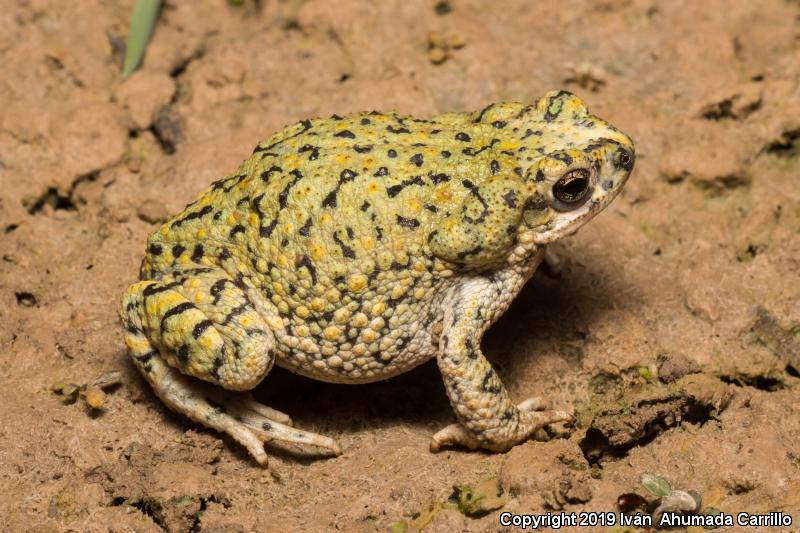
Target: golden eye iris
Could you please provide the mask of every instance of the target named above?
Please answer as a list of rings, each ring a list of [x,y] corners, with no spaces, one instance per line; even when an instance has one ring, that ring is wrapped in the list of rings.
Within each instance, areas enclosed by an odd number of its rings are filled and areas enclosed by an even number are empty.
[[[559,179],[553,188],[553,195],[557,200],[566,204],[574,204],[584,199],[589,190],[590,180],[590,175],[587,169],[576,169],[569,172]]]

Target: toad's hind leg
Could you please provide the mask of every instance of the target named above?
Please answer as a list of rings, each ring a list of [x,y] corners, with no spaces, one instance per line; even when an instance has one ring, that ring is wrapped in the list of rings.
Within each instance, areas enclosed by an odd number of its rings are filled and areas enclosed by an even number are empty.
[[[143,281],[130,286],[123,297],[121,311],[125,340],[136,365],[161,399],[171,409],[209,427],[228,434],[245,447],[260,464],[267,465],[267,456],[263,447],[263,441],[277,440],[320,447],[337,455],[341,449],[332,439],[293,428],[289,417],[273,409],[256,403],[249,395],[233,394],[213,385],[230,390],[247,390],[256,386],[272,366],[274,359],[274,338],[270,326],[248,300],[242,287],[236,285],[222,272],[207,268],[194,268],[176,272],[172,277],[156,281]]]

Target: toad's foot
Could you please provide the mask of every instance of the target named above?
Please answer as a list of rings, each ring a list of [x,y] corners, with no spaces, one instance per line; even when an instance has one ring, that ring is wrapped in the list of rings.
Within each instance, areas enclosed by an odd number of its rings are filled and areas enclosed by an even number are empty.
[[[250,394],[245,393],[228,396],[229,400],[235,402],[242,409],[251,411],[273,421],[289,426],[294,426],[293,421],[287,414],[257,402]]]
[[[158,385],[154,389],[169,408],[218,431],[225,433],[244,446],[260,465],[267,466],[268,458],[262,443],[273,440],[317,447],[327,451],[332,455],[340,455],[341,449],[337,442],[328,437],[291,427],[292,421],[287,415],[257,402],[248,395],[240,395],[225,392],[215,387],[187,377],[165,363],[157,355],[148,360],[151,370],[146,375],[149,380],[158,380]]]
[[[492,451],[506,451],[515,445],[528,439],[536,431],[541,428],[553,423],[573,420],[572,415],[563,411],[551,410],[546,410],[548,405],[544,399],[537,397],[525,400],[517,406],[520,419],[516,434],[505,442],[482,443],[472,434],[459,424],[451,424],[436,433],[432,438],[430,445],[430,451],[436,453],[444,446],[449,446],[453,445],[466,447],[472,450],[482,448]]]

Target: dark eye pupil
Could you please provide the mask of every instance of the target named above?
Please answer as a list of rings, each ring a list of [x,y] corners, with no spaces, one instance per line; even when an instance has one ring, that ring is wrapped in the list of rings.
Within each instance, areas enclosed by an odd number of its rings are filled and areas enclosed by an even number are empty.
[[[553,188],[554,196],[560,201],[567,203],[573,203],[582,199],[588,190],[589,181],[588,177],[584,171],[573,171],[560,179]]]
[[[623,169],[630,171],[633,167],[634,159],[633,154],[628,151],[624,149],[620,149],[618,153],[617,160],[617,166]]]

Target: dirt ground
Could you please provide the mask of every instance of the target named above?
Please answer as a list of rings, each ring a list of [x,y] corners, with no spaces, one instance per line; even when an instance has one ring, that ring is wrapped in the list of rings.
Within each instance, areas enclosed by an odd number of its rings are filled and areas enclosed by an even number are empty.
[[[641,474],[661,475],[675,489],[697,491],[706,510],[789,513],[794,525],[750,530],[795,531],[800,527],[800,46],[800,1],[709,0],[409,1],[247,0],[239,7],[224,1],[166,2],[142,69],[123,82],[119,73],[132,1],[3,0],[0,16],[0,527],[4,531],[414,531],[497,531],[499,512],[618,511],[618,496],[632,492],[655,499],[640,483]],[[215,179],[232,171],[260,139],[298,119],[377,108],[424,116],[477,109],[502,99],[529,102],[554,87],[571,90],[637,142],[637,167],[625,191],[605,213],[555,248],[564,262],[560,272],[540,271],[484,340],[483,347],[516,399],[540,395],[577,414],[575,426],[559,427],[503,455],[464,451],[427,452],[431,433],[454,420],[434,362],[391,381],[364,386],[326,385],[274,370],[256,391],[257,399],[291,414],[299,426],[337,438],[346,452],[336,459],[298,457],[270,445],[272,471],[259,468],[235,443],[166,410],[132,366],[125,352],[115,310],[123,288],[135,279],[147,234]],[[71,405],[50,389],[57,382],[83,384],[114,370],[123,377],[98,411],[81,399]]]

